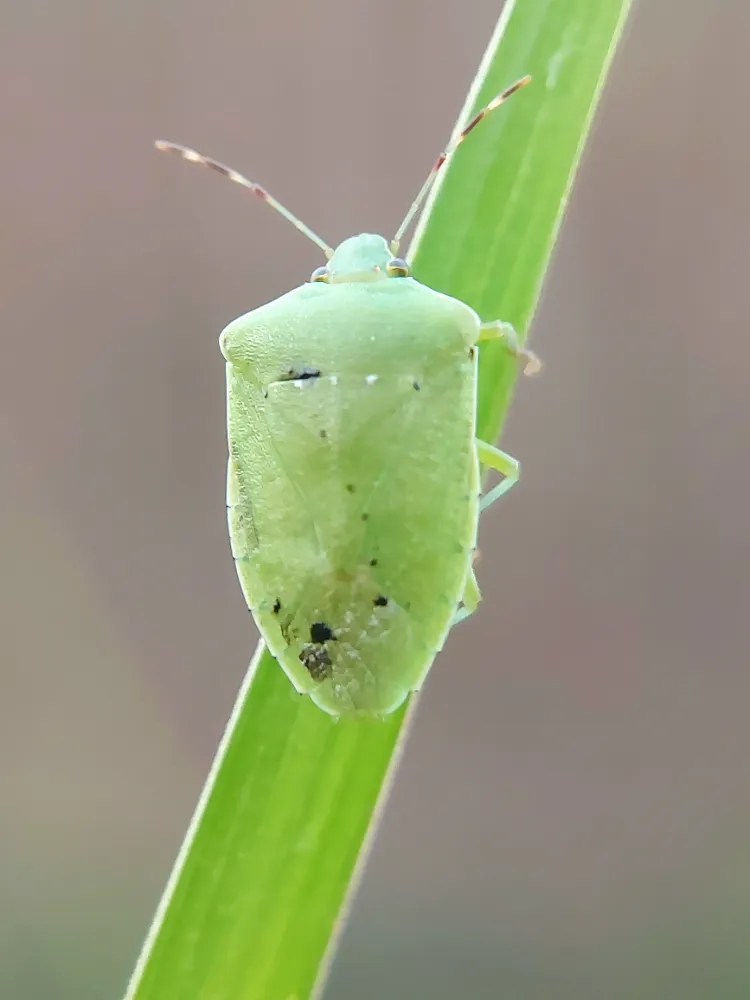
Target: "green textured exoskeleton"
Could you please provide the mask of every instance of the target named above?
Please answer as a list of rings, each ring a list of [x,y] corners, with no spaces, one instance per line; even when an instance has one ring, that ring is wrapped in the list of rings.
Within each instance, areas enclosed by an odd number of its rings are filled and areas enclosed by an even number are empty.
[[[328,264],[314,271],[310,281],[230,323],[219,337],[226,362],[229,457],[227,504],[231,544],[243,592],[265,642],[295,687],[331,715],[389,714],[420,686],[453,623],[475,610],[480,596],[472,568],[480,509],[509,489],[518,478],[518,462],[476,437],[477,345],[483,340],[499,340],[532,371],[537,359],[520,348],[512,328],[500,322],[484,323],[468,305],[420,284],[396,255],[399,239],[429,187],[425,185],[393,242],[369,233],[350,238],[333,251],[260,188],[220,164],[184,148],[162,143],[161,148],[176,148],[187,158],[214,167],[273,203],[327,252]],[[481,465],[500,470],[505,479],[480,501]],[[486,112],[485,108],[453,142],[452,149]],[[445,158],[445,152],[430,175],[430,182]]]

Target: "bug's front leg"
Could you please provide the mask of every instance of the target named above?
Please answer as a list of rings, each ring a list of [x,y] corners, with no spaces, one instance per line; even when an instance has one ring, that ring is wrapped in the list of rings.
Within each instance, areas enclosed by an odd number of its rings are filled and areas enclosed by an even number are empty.
[[[535,354],[521,345],[516,330],[509,324],[499,320],[480,324],[480,332],[477,343],[493,341],[500,342],[509,354],[524,362],[524,374],[529,375],[537,374],[541,368],[541,362]]]

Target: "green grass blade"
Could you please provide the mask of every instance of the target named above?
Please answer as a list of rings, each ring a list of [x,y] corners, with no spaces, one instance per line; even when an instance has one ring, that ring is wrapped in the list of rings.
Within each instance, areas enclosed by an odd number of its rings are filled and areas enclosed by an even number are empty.
[[[126,995],[130,1000],[304,1000],[311,995],[335,943],[341,915],[398,756],[410,710],[404,708],[384,721],[333,721],[296,693],[267,651],[258,648]],[[535,307],[568,192],[606,71],[627,11],[626,0],[509,0],[469,98],[475,108],[516,77],[530,72],[536,80],[476,130],[447,167],[417,236],[414,270],[420,280],[467,301],[485,318],[504,318],[525,331]],[[508,405],[517,368],[499,350],[481,349],[479,433],[488,440],[495,440]]]
[[[508,0],[459,120],[460,124],[515,79],[529,73],[533,82],[490,116],[460,148],[436,189],[414,240],[414,270],[421,281],[467,302],[486,320],[502,318],[523,334],[531,320],[599,95],[628,14],[628,0]],[[483,345],[481,351],[478,436],[493,442],[500,432],[517,372],[497,345]]]

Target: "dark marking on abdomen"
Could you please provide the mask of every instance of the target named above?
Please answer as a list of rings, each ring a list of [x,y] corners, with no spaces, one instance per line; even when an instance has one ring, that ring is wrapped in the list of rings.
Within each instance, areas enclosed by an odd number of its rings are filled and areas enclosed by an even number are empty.
[[[306,644],[303,648],[299,655],[299,659],[308,671],[311,677],[315,681],[322,681],[330,677],[331,673],[332,662],[326,648],[318,645]]]
[[[335,636],[331,628],[325,622],[314,622],[310,628],[310,641],[315,644],[322,644],[331,639],[335,639]]]
[[[298,369],[289,368],[286,373],[278,377],[277,381],[287,381],[308,380],[320,378],[322,374],[320,370],[312,366],[305,365]]]

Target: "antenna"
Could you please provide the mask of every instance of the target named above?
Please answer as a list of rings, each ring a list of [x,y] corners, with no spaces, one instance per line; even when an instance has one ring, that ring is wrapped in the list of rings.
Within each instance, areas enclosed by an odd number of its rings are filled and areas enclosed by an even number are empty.
[[[260,198],[290,222],[322,250],[329,260],[333,255],[333,249],[303,222],[271,195],[262,187],[231,168],[212,158],[206,156],[190,148],[172,142],[161,140],[155,140],[156,150],[177,153],[187,162],[199,164],[215,171],[232,181],[244,187]]]
[[[520,89],[531,82],[531,76],[526,75],[500,93],[474,116],[474,117],[445,148],[436,161],[391,242],[390,249],[393,256],[397,255],[400,243],[406,231],[432,188],[438,174],[448,157],[467,137],[472,130],[490,113],[497,108]]]

